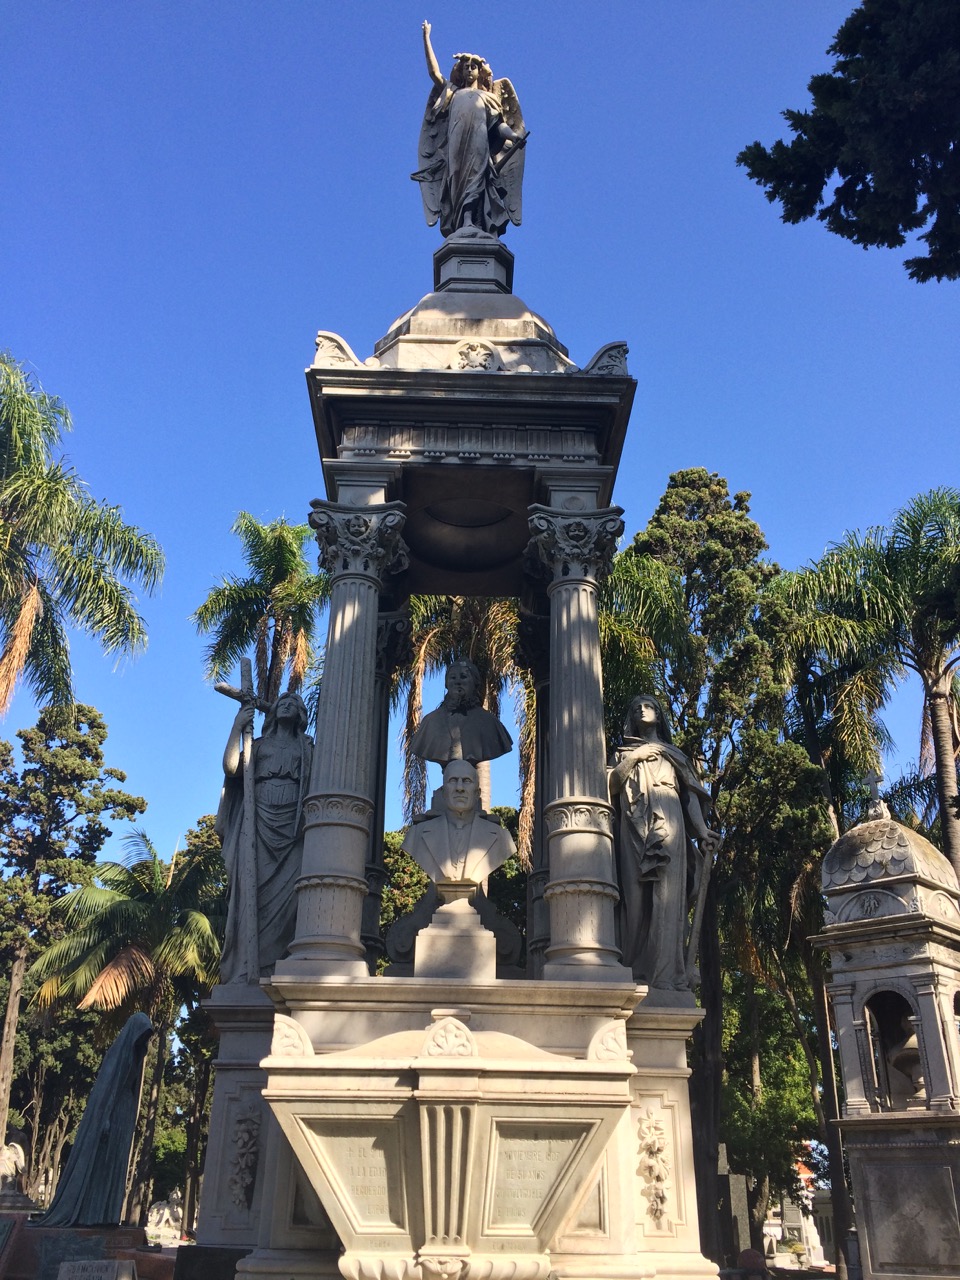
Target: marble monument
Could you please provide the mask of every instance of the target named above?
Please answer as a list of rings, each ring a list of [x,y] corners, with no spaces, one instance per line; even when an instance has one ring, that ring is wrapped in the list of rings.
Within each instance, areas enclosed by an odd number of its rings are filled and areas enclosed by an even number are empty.
[[[652,1003],[617,944],[618,876],[604,734],[597,595],[624,527],[611,495],[635,391],[623,342],[611,342],[578,366],[548,323],[513,293],[514,258],[499,237],[519,217],[525,128],[515,91],[475,55],[460,54],[448,79],[439,72],[426,23],[423,32],[431,87],[417,173],[429,224],[442,224],[430,293],[398,317],[364,360],[333,330],[320,330],[307,381],[326,495],[312,502],[310,519],[330,581],[328,631],[314,751],[301,807],[294,936],[257,982],[224,982],[209,1003],[222,1035],[196,1251],[241,1251],[237,1277],[292,1280],[567,1280],[705,1280],[717,1273],[698,1247],[685,1044],[701,1015],[680,985],[680,958],[671,942],[667,984]],[[423,758],[443,764],[445,781],[429,812],[415,816],[405,845],[432,878],[432,899],[409,932],[409,963],[372,973],[370,927],[380,898],[389,671],[402,660],[405,601],[413,593],[520,597],[525,658],[536,678],[537,811],[528,972],[507,976],[492,955],[480,883],[513,849],[507,833],[477,810],[475,766],[510,749],[507,732],[478,707],[468,662],[452,663],[443,705],[424,719],[416,744]],[[693,816],[699,792],[689,783],[690,804],[671,818],[670,873],[660,882],[656,908],[680,936],[690,838],[707,854],[713,833]],[[620,818],[638,829],[648,750],[678,779],[685,767],[660,739],[621,761]]]

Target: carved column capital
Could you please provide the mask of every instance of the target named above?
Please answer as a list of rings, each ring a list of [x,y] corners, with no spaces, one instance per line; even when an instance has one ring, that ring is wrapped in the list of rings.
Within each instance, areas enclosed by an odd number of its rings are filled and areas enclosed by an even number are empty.
[[[409,615],[405,612],[381,613],[378,616],[377,629],[376,674],[379,680],[389,680],[398,667],[410,660],[412,627]]]
[[[385,573],[402,571],[408,563],[406,548],[401,536],[405,521],[404,504],[399,502],[359,508],[316,499],[311,504],[309,524],[315,530],[322,565],[334,579],[345,576],[359,576],[373,582],[379,590]]]
[[[623,532],[622,509],[615,507],[566,515],[553,508],[535,504],[530,507],[529,526],[532,537],[527,550],[528,557],[539,561],[546,566],[555,582],[572,579],[599,581],[609,573],[618,541]]]

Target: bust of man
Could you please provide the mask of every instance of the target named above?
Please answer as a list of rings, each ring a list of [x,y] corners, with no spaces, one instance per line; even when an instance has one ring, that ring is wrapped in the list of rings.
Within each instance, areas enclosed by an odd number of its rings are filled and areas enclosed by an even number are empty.
[[[415,823],[407,831],[402,847],[434,882],[465,881],[478,884],[505,862],[516,848],[508,831],[492,820],[480,816],[478,811],[479,791],[476,767],[464,760],[452,760],[445,765],[439,799],[441,810],[438,816]]]
[[[462,660],[451,664],[446,673],[445,682],[447,692],[440,706],[425,716],[411,739],[410,749],[418,758],[445,766],[451,760],[460,759],[476,764],[481,761],[496,759],[510,751],[513,744],[510,735],[498,719],[480,705],[481,678],[473,662]]]

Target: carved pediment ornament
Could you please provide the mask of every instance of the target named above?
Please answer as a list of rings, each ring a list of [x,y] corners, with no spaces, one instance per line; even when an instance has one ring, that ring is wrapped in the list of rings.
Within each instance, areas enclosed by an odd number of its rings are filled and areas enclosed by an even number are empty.
[[[618,1019],[601,1026],[592,1038],[587,1051],[587,1059],[591,1061],[607,1061],[622,1060],[629,1057],[629,1052],[624,1023]]]
[[[347,365],[362,367],[359,360],[346,342],[337,335],[329,331],[320,330],[316,338],[316,355],[314,361],[314,367],[333,367]]]
[[[476,1042],[472,1034],[464,1024],[455,1018],[447,1017],[440,1020],[431,1027],[426,1036],[421,1051],[421,1057],[465,1057],[478,1056]]]
[[[503,362],[496,348],[488,342],[474,340],[461,344],[457,349],[450,363],[450,369],[480,372],[493,372],[503,368]]]
[[[628,346],[621,341],[604,345],[581,370],[585,374],[625,377],[629,376],[627,365]]]
[[[314,1051],[312,1043],[306,1031],[297,1021],[286,1015],[276,1013],[274,1019],[274,1027],[270,1053],[272,1057],[314,1057]]]

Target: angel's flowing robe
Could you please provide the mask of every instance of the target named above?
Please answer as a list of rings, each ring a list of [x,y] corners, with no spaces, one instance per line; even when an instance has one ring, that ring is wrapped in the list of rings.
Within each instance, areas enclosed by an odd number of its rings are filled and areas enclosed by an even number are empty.
[[[490,129],[503,120],[499,104],[494,95],[480,89],[462,88],[454,91],[447,102],[448,122],[446,167],[441,194],[441,233],[447,236],[463,225],[465,211],[471,209],[474,225],[498,235],[506,228],[509,217],[490,155]]]

